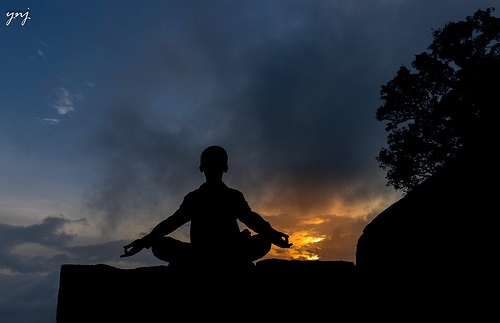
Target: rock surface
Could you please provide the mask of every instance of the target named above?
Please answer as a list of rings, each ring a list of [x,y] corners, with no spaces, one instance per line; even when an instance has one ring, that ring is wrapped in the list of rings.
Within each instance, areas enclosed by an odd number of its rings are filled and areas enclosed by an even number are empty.
[[[57,323],[78,322],[171,322],[215,319],[219,321],[275,320],[318,319],[333,312],[350,314],[355,304],[355,266],[353,262],[335,261],[302,261],[270,259],[257,262],[254,270],[236,275],[222,275],[218,272],[196,271],[189,272],[183,269],[166,266],[143,267],[134,269],[121,269],[103,264],[91,265],[78,265],[66,264],[61,266],[57,314]]]
[[[380,309],[384,307],[383,303],[405,309],[407,313],[439,314],[448,319],[454,315],[463,319],[463,315],[472,315],[476,318],[491,311],[491,301],[487,291],[496,279],[490,263],[491,256],[496,254],[493,212],[497,213],[493,204],[497,197],[492,194],[497,188],[487,184],[495,173],[490,162],[474,157],[453,163],[393,204],[371,221],[365,228],[357,243],[356,254],[356,266],[366,299],[380,300],[374,307]]]

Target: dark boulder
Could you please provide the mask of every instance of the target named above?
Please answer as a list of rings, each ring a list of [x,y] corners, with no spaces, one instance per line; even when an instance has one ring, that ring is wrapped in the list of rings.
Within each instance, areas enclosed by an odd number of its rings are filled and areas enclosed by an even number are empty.
[[[365,298],[378,301],[372,304],[379,310],[385,306],[404,308],[409,313],[440,313],[445,316],[467,313],[477,315],[484,313],[484,306],[488,306],[489,298],[485,292],[493,280],[491,261],[495,251],[494,245],[495,215],[494,206],[496,185],[488,182],[494,175],[491,163],[479,158],[470,158],[451,163],[441,171],[382,212],[366,226],[358,241],[356,251],[356,265]]]

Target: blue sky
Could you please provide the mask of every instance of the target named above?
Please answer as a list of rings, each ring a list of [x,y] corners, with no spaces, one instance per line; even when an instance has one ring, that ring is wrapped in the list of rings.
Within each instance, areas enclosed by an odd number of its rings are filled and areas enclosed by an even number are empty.
[[[380,86],[392,79],[401,65],[409,66],[415,55],[425,51],[432,41],[431,30],[473,14],[477,10],[495,6],[495,0],[410,0],[300,1],[296,0],[172,1],[23,1],[3,0],[0,6],[5,15],[0,30],[2,73],[0,85],[0,322],[54,322],[59,268],[62,263],[105,263],[124,268],[161,264],[146,252],[125,260],[119,258],[122,245],[138,237],[174,211],[186,193],[198,187],[204,178],[197,170],[200,151],[208,145],[219,144],[228,149],[230,161],[225,183],[242,191],[252,207],[276,227],[290,234],[294,249],[273,251],[268,257],[354,261],[355,244],[365,224],[401,196],[385,184],[384,174],[374,158],[387,139],[383,124],[375,121],[375,111],[380,105]],[[19,16],[7,23],[9,12],[29,13],[29,20]],[[187,236],[186,226],[174,235],[184,240]]]

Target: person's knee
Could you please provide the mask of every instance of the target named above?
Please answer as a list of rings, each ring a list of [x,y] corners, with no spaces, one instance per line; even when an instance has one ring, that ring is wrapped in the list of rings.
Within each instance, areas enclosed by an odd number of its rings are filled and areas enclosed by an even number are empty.
[[[152,254],[156,257],[158,258],[158,257],[160,254],[160,247],[159,249],[158,245],[152,245],[151,250]]]
[[[173,244],[172,240],[174,240],[173,238],[169,237],[163,237],[159,239],[156,239],[153,243],[151,247],[151,251],[154,256],[159,259],[165,261],[169,261],[168,251],[171,249],[171,245]]]
[[[250,238],[248,251],[250,259],[253,261],[261,258],[265,256],[271,250],[272,244],[269,239],[266,239],[263,235],[257,234],[258,235],[254,235]]]
[[[165,261],[169,261],[165,258],[167,258],[165,254],[165,249],[162,245],[158,243],[154,243],[151,248],[151,251],[154,256],[159,259]]]
[[[189,243],[180,241],[175,239],[171,237],[162,237],[153,243],[151,250],[153,255],[160,260],[165,261],[171,263],[173,262],[184,261],[191,256],[191,248]]]

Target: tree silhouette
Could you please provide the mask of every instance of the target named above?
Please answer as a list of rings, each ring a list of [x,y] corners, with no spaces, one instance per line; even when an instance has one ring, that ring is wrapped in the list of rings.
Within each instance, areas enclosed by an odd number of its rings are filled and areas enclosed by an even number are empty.
[[[500,86],[500,18],[492,17],[493,7],[485,10],[478,10],[464,21],[447,23],[443,29],[432,30],[433,41],[426,51],[416,56],[411,65],[413,71],[402,65],[393,80],[382,86],[381,95],[384,104],[378,108],[376,115],[377,121],[387,121],[386,126],[388,148],[383,147],[376,158],[380,167],[386,171],[387,185],[406,193],[427,179],[452,160],[456,160],[458,156],[470,155],[473,148],[478,146],[485,147],[489,139],[492,143],[493,125],[493,109],[498,106]]]

